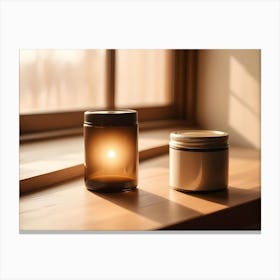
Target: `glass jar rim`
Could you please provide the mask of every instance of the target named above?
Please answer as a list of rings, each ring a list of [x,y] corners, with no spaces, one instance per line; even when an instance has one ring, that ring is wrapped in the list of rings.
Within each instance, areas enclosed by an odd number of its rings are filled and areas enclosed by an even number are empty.
[[[92,126],[126,126],[133,125],[137,124],[137,112],[136,110],[126,109],[114,109],[110,110],[100,110],[88,111],[84,112],[84,124]]]

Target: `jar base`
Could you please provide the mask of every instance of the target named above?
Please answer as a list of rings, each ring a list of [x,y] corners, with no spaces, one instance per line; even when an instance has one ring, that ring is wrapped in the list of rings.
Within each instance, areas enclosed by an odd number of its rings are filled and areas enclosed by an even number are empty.
[[[96,192],[107,193],[123,192],[128,191],[132,191],[136,189],[137,185],[135,181],[136,180],[125,180],[121,181],[103,180],[100,179],[96,180],[86,180],[85,183],[88,190]]]
[[[187,193],[192,194],[190,193],[205,194],[210,193],[223,191],[227,190],[227,186],[224,187],[212,189],[184,189],[175,187],[171,187],[175,190],[178,191],[185,193]]]

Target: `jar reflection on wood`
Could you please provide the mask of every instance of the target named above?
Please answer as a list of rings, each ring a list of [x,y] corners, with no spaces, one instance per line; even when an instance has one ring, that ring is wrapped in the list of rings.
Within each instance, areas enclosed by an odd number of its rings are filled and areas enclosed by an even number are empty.
[[[169,183],[171,188],[183,191],[210,191],[219,190],[227,188],[228,182],[228,134],[220,131],[202,130],[181,131],[173,132],[170,135],[170,147],[169,151],[170,155],[170,172]]]
[[[85,182],[86,186],[89,190],[103,192],[115,192],[135,189],[137,185],[138,175],[138,135],[137,112],[133,110],[113,110],[109,111],[88,111],[84,113],[84,133],[85,155]]]

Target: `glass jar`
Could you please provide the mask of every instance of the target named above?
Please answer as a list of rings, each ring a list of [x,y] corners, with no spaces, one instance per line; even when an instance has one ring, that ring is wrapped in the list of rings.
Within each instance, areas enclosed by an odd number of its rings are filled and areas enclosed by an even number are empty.
[[[121,191],[132,190],[137,187],[138,175],[138,133],[137,112],[133,110],[110,110],[108,111],[88,111],[84,113],[84,130],[85,164],[85,183],[87,188],[92,191],[109,192],[117,192]]]
[[[171,188],[183,191],[210,191],[219,190],[227,188],[228,182],[228,134],[220,131],[204,130],[187,130],[183,131],[177,131],[170,134],[169,152],[170,154],[170,172],[169,183]]]

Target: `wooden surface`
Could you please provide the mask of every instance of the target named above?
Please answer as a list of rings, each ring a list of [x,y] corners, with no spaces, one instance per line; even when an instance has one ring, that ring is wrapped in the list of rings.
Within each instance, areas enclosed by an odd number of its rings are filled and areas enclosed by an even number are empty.
[[[82,175],[84,170],[84,157],[83,136],[73,136],[71,137],[67,137],[43,140],[35,142],[28,142],[20,145],[20,193],[23,194],[37,189],[41,189],[47,186],[59,183]],[[157,130],[141,131],[139,135],[139,157],[140,161],[163,154],[168,152],[169,136],[170,132],[175,130],[172,128],[162,128]]]
[[[20,198],[20,231],[27,232],[35,230],[44,231],[68,231],[85,230],[89,231],[118,230],[135,230],[180,229],[260,229],[260,155],[259,151],[240,148],[230,148],[230,166],[229,187],[227,191],[204,194],[186,194],[170,189],[168,185],[168,154],[141,163],[139,173],[139,185],[137,191],[114,194],[99,194],[88,191],[85,187],[82,177],[49,188],[44,190],[25,195]]]

